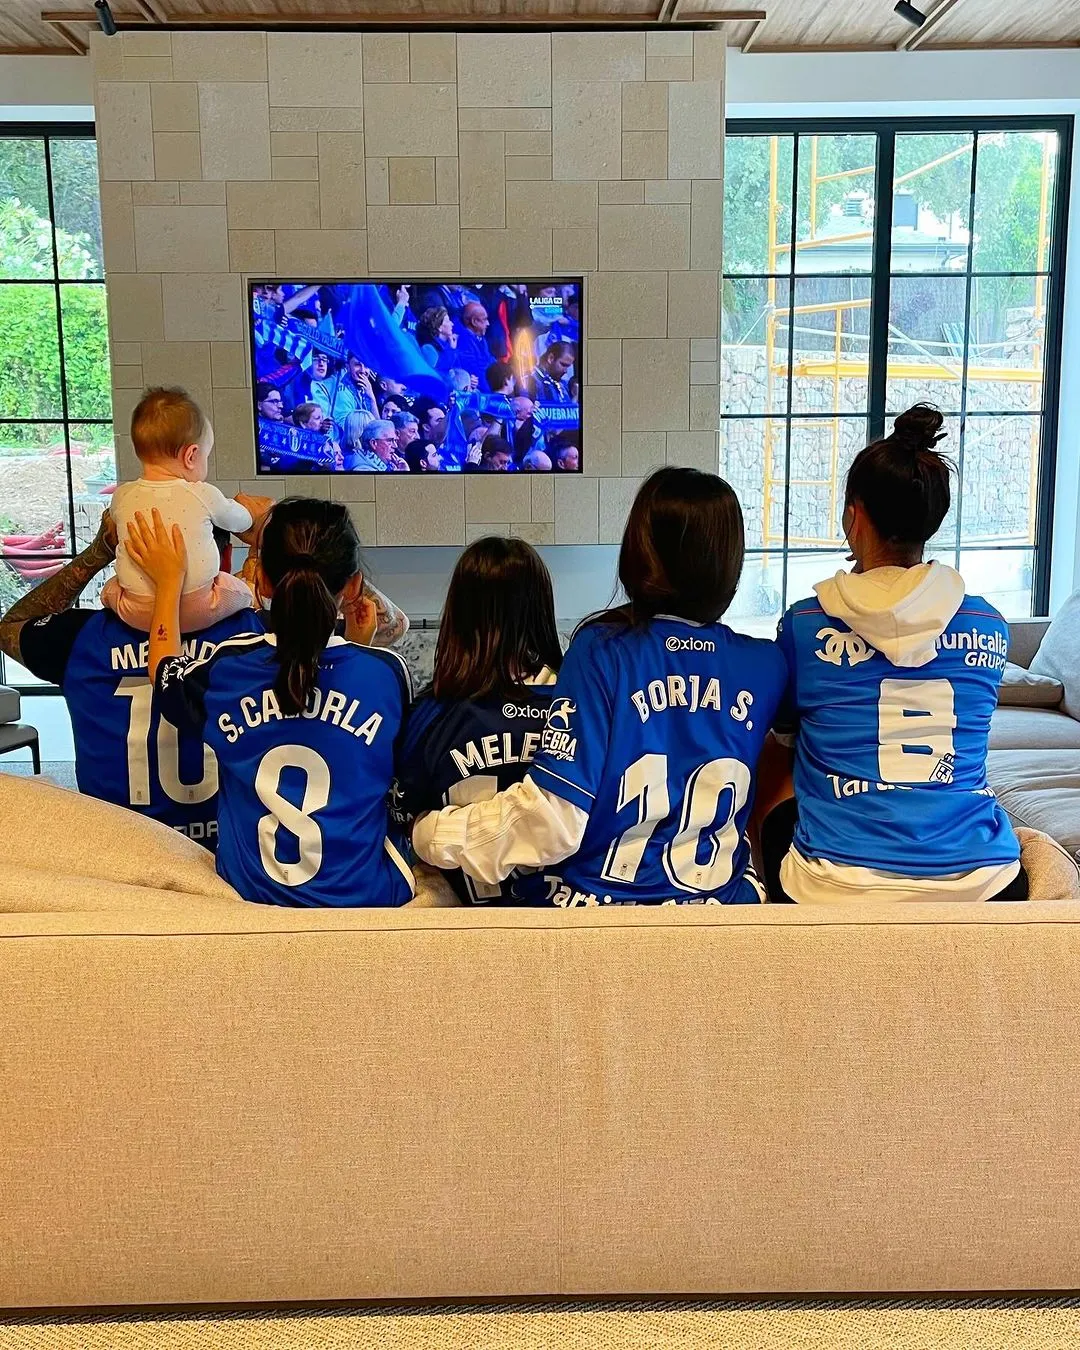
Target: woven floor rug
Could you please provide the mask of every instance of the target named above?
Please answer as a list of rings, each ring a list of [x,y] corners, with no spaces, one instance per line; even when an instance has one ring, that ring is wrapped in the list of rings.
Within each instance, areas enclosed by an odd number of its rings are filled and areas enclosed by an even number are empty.
[[[262,1350],[538,1350],[810,1350],[1065,1350],[1080,1346],[1080,1297],[761,1301],[588,1302],[384,1307],[337,1307],[202,1313],[197,1312],[64,1315],[0,1315],[0,1346],[5,1350]]]

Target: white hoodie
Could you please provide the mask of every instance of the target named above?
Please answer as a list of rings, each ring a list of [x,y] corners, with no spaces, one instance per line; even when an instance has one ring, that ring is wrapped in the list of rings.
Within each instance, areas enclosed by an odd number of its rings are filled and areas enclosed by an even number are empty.
[[[960,609],[965,595],[965,583],[958,571],[934,561],[907,568],[888,566],[857,574],[840,572],[813,588],[826,614],[842,622],[898,668],[920,668],[930,663],[936,655],[936,642]],[[800,903],[834,903],[848,900],[871,901],[923,900],[933,898],[976,902],[991,899],[1018,875],[1019,863],[992,866],[944,877],[914,879],[875,869],[803,857],[793,846],[782,863],[781,880],[787,894]]]
[[[965,595],[965,582],[957,571],[936,561],[908,568],[888,566],[857,574],[840,572],[813,588],[823,609],[829,616],[840,620],[896,666],[914,669],[928,664],[936,656],[936,642],[960,609]]]

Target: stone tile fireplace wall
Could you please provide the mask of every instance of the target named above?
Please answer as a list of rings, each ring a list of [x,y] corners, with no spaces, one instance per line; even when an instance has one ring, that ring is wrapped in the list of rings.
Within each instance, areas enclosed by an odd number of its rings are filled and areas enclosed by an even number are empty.
[[[365,542],[376,545],[458,545],[492,530],[518,534],[538,544],[615,542],[638,482],[656,464],[677,463],[715,470],[718,463],[718,316],[721,261],[724,41],[722,32],[422,33],[133,32],[92,41],[120,475],[137,471],[126,432],[131,409],[144,384],[183,383],[204,404],[216,427],[215,478],[225,490],[285,491],[282,479],[256,479],[245,309],[248,276],[586,276],[582,477],[291,478],[289,488],[348,500]]]

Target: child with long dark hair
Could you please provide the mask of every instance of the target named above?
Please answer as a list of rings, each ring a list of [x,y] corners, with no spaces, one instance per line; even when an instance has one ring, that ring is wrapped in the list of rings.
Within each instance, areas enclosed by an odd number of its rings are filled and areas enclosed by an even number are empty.
[[[359,540],[345,505],[293,497],[274,505],[264,525],[255,583],[257,597],[269,601],[268,632],[262,631],[222,642],[203,660],[182,656],[177,618],[187,559],[180,531],[168,532],[156,510],[151,523],[139,516],[129,528],[129,551],[156,586],[148,668],[162,715],[174,724],[200,731],[216,755],[220,774],[218,872],[248,900],[292,906],[397,906],[413,897],[412,875],[389,829],[387,799],[393,776],[393,749],[410,700],[408,671],[396,653],[357,644],[369,640],[375,624],[374,604],[364,596]],[[333,635],[342,615],[346,638]]]
[[[564,659],[539,753],[526,779],[486,802],[446,808],[418,820],[413,838],[418,856],[442,868],[460,867],[483,882],[495,885],[517,866],[545,869],[519,885],[528,898],[563,906],[651,903],[758,903],[764,894],[751,873],[744,831],[750,813],[755,765],[787,682],[783,659],[774,644],[736,634],[721,622],[739,584],[744,552],[743,520],[737,497],[723,479],[691,469],[670,467],[658,470],[643,484],[631,510],[620,550],[619,577],[628,602],[583,623]]]
[[[843,524],[856,566],[815,587],[816,596],[792,606],[781,622],[779,641],[791,672],[790,703],[780,724],[795,737],[794,801],[775,808],[763,824],[762,846],[772,894],[797,901],[1026,899],[1027,891],[1016,834],[988,786],[986,768],[990,723],[1008,650],[1008,626],[996,609],[981,597],[967,595],[961,574],[923,555],[951,507],[950,464],[936,448],[943,435],[943,416],[929,405],[917,405],[896,419],[894,433],[862,450],[848,473]]]
[[[452,575],[443,612],[435,656],[433,681],[412,710],[399,760],[399,803],[407,818],[447,805],[482,801],[522,780],[539,749],[561,659],[550,574],[536,551],[522,539],[490,537],[476,541],[464,551]],[[516,900],[514,872],[497,885],[476,881],[455,869],[448,874],[453,889],[465,903],[509,903]]]

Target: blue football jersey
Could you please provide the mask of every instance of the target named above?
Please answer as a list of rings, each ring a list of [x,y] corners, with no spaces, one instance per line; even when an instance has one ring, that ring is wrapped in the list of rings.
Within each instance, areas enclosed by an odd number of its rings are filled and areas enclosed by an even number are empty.
[[[537,785],[588,812],[588,822],[579,853],[542,873],[548,900],[562,906],[641,903],[758,903],[763,895],[752,875],[745,829],[751,811],[755,766],[785,689],[787,670],[774,643],[737,634],[721,623],[701,626],[661,617],[640,630],[591,624],[574,637],[559,678],[541,748],[531,774]]]
[[[19,638],[23,657],[35,674],[59,683],[71,718],[76,757],[76,779],[81,792],[135,810],[168,825],[213,849],[216,845],[218,768],[213,752],[204,745],[201,734],[180,730],[153,705],[151,686],[147,677],[148,635],[128,626],[109,610],[69,610],[25,625]],[[184,639],[184,651],[192,657],[205,656],[223,639],[260,627],[255,611],[246,610]]]
[[[1008,651],[1008,626],[999,613],[983,598],[968,596],[937,642],[935,659],[918,668],[896,666],[842,622],[829,616],[815,598],[792,606],[781,621],[777,639],[790,669],[790,706],[781,714],[779,730],[798,730],[794,779],[799,814],[794,846],[802,856],[916,877],[943,876],[1018,860],[1018,839],[987,782],[986,765],[991,720]]]
[[[447,805],[463,805],[490,798],[523,779],[539,749],[554,690],[553,684],[518,686],[511,698],[493,698],[469,702],[442,702],[431,696],[421,698],[410,714],[399,758],[398,783],[399,808],[406,820]],[[511,903],[521,897],[515,888],[519,877],[515,872],[500,885],[484,883],[455,870],[446,874],[456,894],[464,903]]]
[[[159,667],[157,693],[163,715],[202,734],[217,756],[220,774],[218,871],[242,896],[253,901],[291,906],[398,906],[413,897],[412,875],[387,815],[396,742],[410,698],[408,672],[398,655],[332,638],[320,658],[316,692],[302,716],[283,716],[272,688],[278,671],[273,635],[263,633],[238,637],[219,645],[205,659],[175,658]]]

